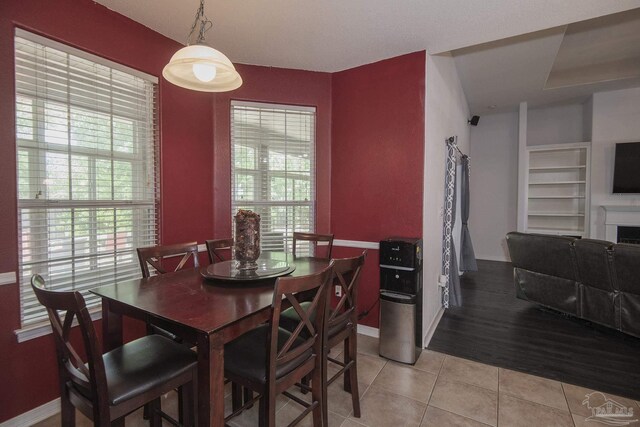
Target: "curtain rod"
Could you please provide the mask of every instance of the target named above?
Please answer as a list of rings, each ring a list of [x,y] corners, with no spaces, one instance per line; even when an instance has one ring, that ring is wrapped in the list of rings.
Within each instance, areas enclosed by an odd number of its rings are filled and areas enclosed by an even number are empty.
[[[455,149],[461,156],[466,156],[464,157],[471,158],[467,155],[466,155],[458,148],[457,143],[456,141],[457,137],[453,136],[450,137],[445,139],[446,144],[447,143],[451,143]]]

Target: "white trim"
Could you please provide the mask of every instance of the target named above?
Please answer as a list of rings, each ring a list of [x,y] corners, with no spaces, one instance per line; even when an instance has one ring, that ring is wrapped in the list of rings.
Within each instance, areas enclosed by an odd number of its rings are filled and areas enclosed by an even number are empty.
[[[207,252],[206,244],[199,244],[198,247],[198,252]]]
[[[20,343],[50,334],[52,331],[49,321],[41,322],[35,325],[20,329],[14,331],[17,338],[18,343]],[[102,313],[100,306],[89,311],[92,321],[101,319]],[[77,326],[77,320],[74,320],[72,327]]]
[[[56,49],[64,51],[66,53],[104,65],[109,67],[143,79],[155,84],[158,84],[158,77],[134,69],[104,58],[73,47],[38,35],[24,30],[20,28],[15,28],[15,35],[22,38]]]
[[[285,104],[270,103],[256,102],[233,100],[231,100],[231,106],[241,106],[257,108],[276,109],[280,109],[296,111],[310,112],[315,113],[317,108],[313,106],[305,106]]]
[[[60,398],[56,398],[56,399],[30,410],[4,422],[0,423],[0,427],[29,427],[50,417],[55,415],[60,412]]]
[[[17,283],[16,273],[14,272],[6,272],[4,273],[0,273],[0,285],[14,284]]]
[[[423,346],[423,348],[427,348],[428,345],[433,336],[438,325],[444,313],[444,309],[442,306],[429,326],[424,337]]]
[[[357,327],[357,332],[360,334],[371,337],[378,338],[379,338],[379,329],[372,327],[364,325],[358,324]]]
[[[359,248],[368,249],[379,250],[379,242],[356,241],[352,240],[347,240],[335,239],[332,246],[345,247]]]
[[[505,256],[487,256],[477,255],[476,258],[478,260],[499,261],[502,262],[511,262],[509,258]]]

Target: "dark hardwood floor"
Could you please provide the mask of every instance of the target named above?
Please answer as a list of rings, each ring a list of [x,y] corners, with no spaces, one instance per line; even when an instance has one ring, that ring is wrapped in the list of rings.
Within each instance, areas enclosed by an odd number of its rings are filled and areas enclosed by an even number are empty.
[[[479,272],[466,273],[461,279],[463,306],[446,310],[428,347],[432,350],[497,366],[532,374],[630,398],[640,400],[640,339],[584,321],[541,308],[537,305],[516,298],[513,283],[513,270],[510,263],[478,260]]]

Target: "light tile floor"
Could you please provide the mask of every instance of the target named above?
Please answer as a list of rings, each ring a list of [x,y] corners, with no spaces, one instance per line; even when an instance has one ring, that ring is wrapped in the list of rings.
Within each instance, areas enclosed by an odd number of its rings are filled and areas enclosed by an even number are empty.
[[[358,363],[362,418],[353,418],[350,395],[342,390],[340,379],[329,387],[329,427],[336,427],[455,426],[478,427],[494,426],[515,427],[550,426],[567,427],[597,426],[606,424],[587,420],[592,411],[581,403],[592,390],[425,350],[415,365],[410,366],[388,361],[378,356],[377,339],[359,335]],[[300,413],[301,406],[282,396],[278,403],[277,420],[279,425],[286,425]],[[257,405],[228,423],[235,427],[257,426]],[[634,410],[635,415],[640,413],[640,402],[604,393],[606,397]],[[175,392],[163,400],[163,409],[174,416],[177,409]],[[127,417],[127,426],[146,426],[140,410]],[[60,426],[59,415],[38,423],[38,427]],[[89,426],[90,422],[78,413],[77,426]],[[309,415],[299,425],[304,427],[313,425]],[[227,392],[226,407],[230,407],[230,396]],[[340,349],[333,349],[333,357],[340,354]],[[640,421],[629,425],[640,427]],[[296,395],[303,396],[296,390],[292,390]]]

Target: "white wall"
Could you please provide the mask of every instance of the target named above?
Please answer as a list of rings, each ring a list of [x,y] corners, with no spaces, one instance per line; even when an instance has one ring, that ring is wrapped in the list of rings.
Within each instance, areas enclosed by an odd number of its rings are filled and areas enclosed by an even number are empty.
[[[604,214],[601,205],[640,205],[640,195],[628,195],[612,194],[612,189],[615,143],[622,142],[635,142],[640,141],[640,88],[597,93],[593,95],[592,104],[592,143],[591,184],[591,225],[590,234],[592,238],[605,239]]]
[[[469,127],[467,123],[469,116],[469,110],[453,59],[450,55],[427,55],[426,62],[425,146],[423,228],[424,250],[424,275],[423,334],[426,338],[432,332],[441,312],[441,299],[438,278],[441,272],[441,248],[444,199],[445,157],[445,139],[450,136],[458,135],[458,145],[462,151],[468,153],[469,145]]]
[[[471,197],[469,226],[476,256],[479,259],[510,261],[505,238],[506,233],[516,230],[518,186],[518,112],[505,113],[482,116],[478,126],[470,129],[470,159],[471,165],[470,178],[470,193]]]
[[[568,105],[560,105],[543,108],[529,109],[527,113],[527,145],[559,144],[566,143],[585,142],[583,125],[584,117],[584,106],[581,104],[570,104]]]

